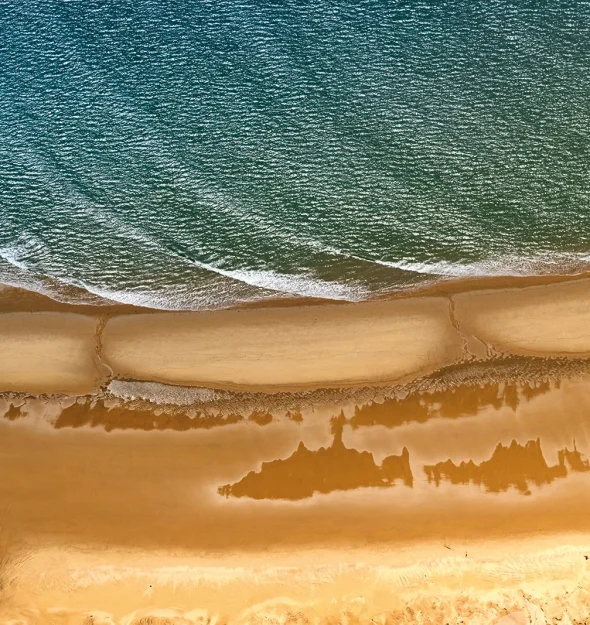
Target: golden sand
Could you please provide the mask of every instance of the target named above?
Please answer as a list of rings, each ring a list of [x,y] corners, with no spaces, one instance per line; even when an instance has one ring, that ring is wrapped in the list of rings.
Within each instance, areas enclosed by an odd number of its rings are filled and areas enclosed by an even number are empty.
[[[263,623],[307,622],[452,623],[494,623],[509,613],[519,613],[531,623],[541,614],[546,618],[587,615],[590,604],[586,554],[590,555],[590,467],[590,378],[538,386],[497,384],[480,389],[458,389],[365,405],[325,405],[302,413],[300,422],[275,414],[269,421],[247,419],[179,432],[177,420],[119,408],[111,417],[105,404],[27,400],[16,408],[7,401],[0,408],[8,418],[0,420],[0,502],[3,544],[8,545],[1,573],[0,622],[141,625],[216,622]],[[142,424],[153,418],[159,427],[148,431]],[[126,429],[106,428],[117,418]]]
[[[68,313],[36,312],[38,313],[8,313],[0,314],[0,347],[2,355],[0,359],[0,391],[18,391],[34,393],[87,393],[96,390],[105,376],[105,371],[96,358],[96,337],[97,322],[94,318]]]
[[[588,279],[518,288],[474,289],[353,305],[297,306],[200,313],[131,313],[128,309],[54,308],[25,298],[33,313],[15,309],[0,314],[0,391],[0,401],[0,625],[149,625],[339,623],[464,623],[475,624],[582,623],[590,613],[590,379],[584,357],[590,354]],[[160,406],[134,399],[118,399],[104,390],[107,381],[118,378],[262,391],[295,390],[410,381],[433,372],[430,383],[375,389],[376,401],[329,398],[354,396],[324,392],[290,394],[288,409],[272,394],[236,394],[232,404],[207,404],[207,393],[202,404]],[[528,384],[516,374],[538,368]]]
[[[103,358],[121,377],[181,384],[226,387],[254,387],[295,388],[356,384],[402,379],[429,372],[442,365],[449,364],[461,357],[461,344],[448,316],[448,302],[441,298],[426,298],[418,300],[362,303],[354,306],[334,306],[196,313],[119,316],[108,322],[103,335]]]
[[[4,361],[0,369],[0,390],[38,393],[83,392],[98,388],[108,372],[114,378],[158,381],[172,384],[273,391],[406,382],[467,358],[485,359],[494,354],[514,354],[580,357],[590,355],[590,280],[585,279],[514,289],[473,290],[444,296],[420,296],[347,305],[300,306],[189,313],[161,313],[128,314],[116,308],[75,315],[66,312],[0,313],[0,343]]]
[[[484,291],[460,294],[455,297],[455,310],[463,331],[479,338],[499,351],[528,355],[557,356],[561,355],[581,356],[590,354],[590,284],[585,280],[573,282],[534,287],[496,291]]]

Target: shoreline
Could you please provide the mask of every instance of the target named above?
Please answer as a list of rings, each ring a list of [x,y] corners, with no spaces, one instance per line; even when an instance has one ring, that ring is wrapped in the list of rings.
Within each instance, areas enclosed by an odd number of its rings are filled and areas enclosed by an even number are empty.
[[[110,380],[157,382],[171,385],[251,392],[307,391],[316,389],[403,384],[451,365],[510,355],[577,358],[590,357],[590,288],[590,278],[537,278],[502,282],[488,280],[447,283],[407,296],[352,303],[234,308],[216,311],[174,312],[115,307],[78,306],[47,302],[47,298],[7,289],[0,296],[0,342],[4,355],[0,373],[0,392],[83,394],[100,391]]]
[[[62,302],[37,291],[5,284],[0,282],[0,314],[7,312],[75,312],[88,315],[104,314],[108,316],[120,314],[183,313],[217,312],[231,310],[240,310],[327,306],[353,306],[364,303],[434,296],[445,297],[462,293],[484,290],[500,290],[552,285],[590,279],[590,270],[574,274],[540,274],[521,276],[480,276],[452,277],[438,276],[436,280],[428,283],[418,283],[412,287],[396,289],[374,295],[365,299],[353,301],[293,295],[289,297],[279,297],[241,303],[218,309],[186,310],[163,309],[115,302],[96,305],[85,303]]]

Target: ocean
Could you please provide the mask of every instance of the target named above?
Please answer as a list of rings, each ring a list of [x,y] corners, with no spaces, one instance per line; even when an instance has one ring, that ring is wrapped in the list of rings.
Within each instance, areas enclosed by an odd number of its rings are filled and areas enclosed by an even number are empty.
[[[102,303],[106,300],[167,309],[211,309],[271,298],[303,296],[354,301],[443,279],[465,276],[576,273],[590,269],[590,2],[465,0],[455,2],[372,0],[303,2],[292,0],[0,0],[0,282],[40,291],[62,301]]]

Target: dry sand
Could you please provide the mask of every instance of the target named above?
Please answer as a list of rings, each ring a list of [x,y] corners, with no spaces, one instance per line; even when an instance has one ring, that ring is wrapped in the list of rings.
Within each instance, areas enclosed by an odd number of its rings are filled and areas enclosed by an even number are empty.
[[[103,335],[103,358],[121,377],[172,383],[221,387],[302,388],[358,384],[404,379],[428,372],[459,359],[461,355],[461,341],[449,318],[447,301],[442,298],[417,299],[362,303],[357,305],[222,311],[207,313],[198,313],[119,316],[108,322]]]
[[[590,282],[580,281],[519,289],[509,289],[498,291],[483,291],[459,294],[455,298],[455,311],[464,332],[478,337],[500,351],[528,355],[555,356],[585,356],[590,354]]]
[[[60,313],[38,312],[34,313],[0,313],[0,391],[17,391],[35,393],[88,393],[97,389],[106,373],[96,357],[96,341],[97,319],[66,312]]]

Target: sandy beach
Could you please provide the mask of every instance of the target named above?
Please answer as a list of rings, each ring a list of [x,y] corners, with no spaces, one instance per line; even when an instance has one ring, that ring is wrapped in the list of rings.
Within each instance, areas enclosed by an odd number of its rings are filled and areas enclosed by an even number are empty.
[[[1,338],[5,365],[0,371],[0,391],[29,391],[33,393],[85,393],[100,387],[107,377],[162,382],[170,384],[262,391],[288,390],[405,382],[466,359],[484,359],[493,354],[583,357],[590,355],[590,300],[588,279],[537,286],[459,292],[448,296],[420,296],[346,305],[301,306],[186,313],[126,313],[98,309],[92,314],[74,314],[75,306],[71,306],[68,313],[14,312],[2,314]],[[49,365],[40,369],[41,360]]]
[[[195,313],[167,313],[113,308],[55,309],[38,298],[26,298],[27,308],[1,312],[0,421],[0,622],[24,625],[183,625],[201,623],[581,623],[590,611],[587,564],[590,553],[590,455],[589,282],[585,280],[435,293],[348,305],[269,307]]]
[[[590,625],[590,2],[255,2],[239,0],[0,1],[0,625]]]
[[[91,317],[68,312],[61,313],[43,312],[33,313],[5,313],[0,315],[0,341],[3,357],[0,362],[0,389],[5,390],[35,393],[85,393],[94,391],[104,380],[106,372],[97,359],[96,350],[97,321]]]
[[[2,446],[0,495],[4,557],[0,614],[6,623],[155,623],[178,624],[210,622],[329,622],[352,618],[354,622],[414,623],[418,613],[424,622],[495,623],[510,613],[521,619],[578,617],[588,612],[586,555],[590,554],[590,507],[585,493],[590,480],[588,413],[590,406],[590,382],[587,378],[541,386],[496,384],[479,389],[480,405],[473,406],[474,391],[465,388],[391,402],[318,406],[295,421],[278,414],[266,425],[250,419],[179,433],[172,425],[147,432],[137,422],[117,431],[59,419],[66,410],[84,412],[85,404],[28,399],[16,409],[7,399],[0,407]],[[405,454],[411,476],[389,469],[389,479],[376,484],[374,473]],[[415,398],[427,408],[426,416],[410,418]],[[396,415],[406,407],[409,420],[401,423]],[[225,490],[226,485],[244,484],[241,490]]]

